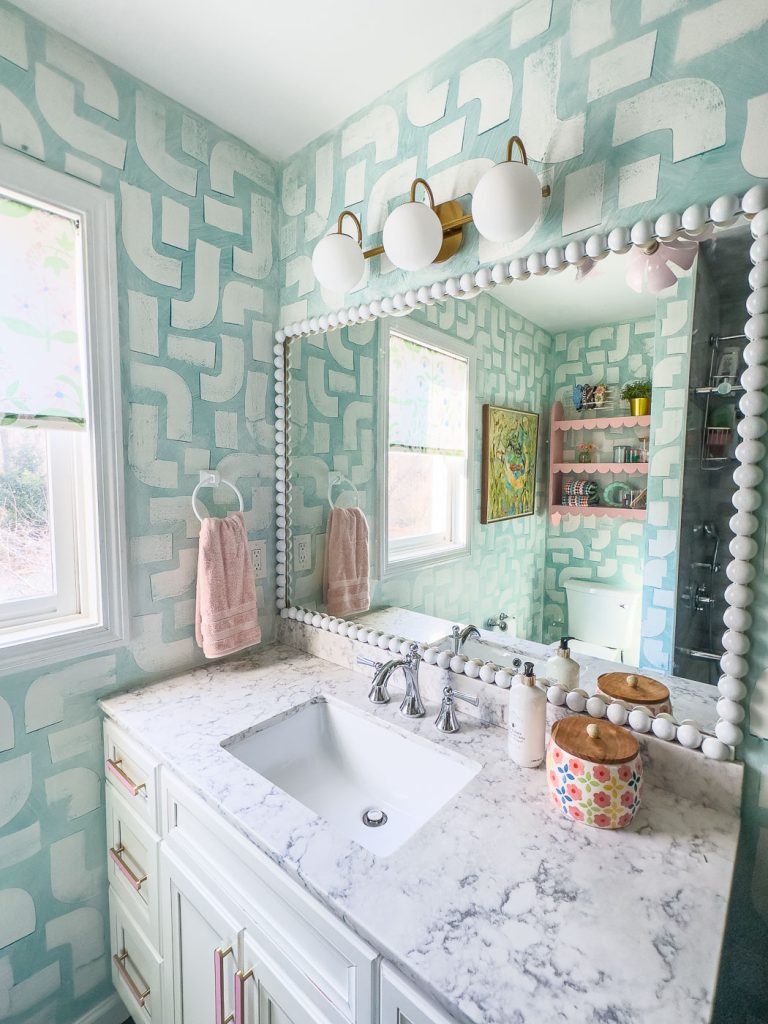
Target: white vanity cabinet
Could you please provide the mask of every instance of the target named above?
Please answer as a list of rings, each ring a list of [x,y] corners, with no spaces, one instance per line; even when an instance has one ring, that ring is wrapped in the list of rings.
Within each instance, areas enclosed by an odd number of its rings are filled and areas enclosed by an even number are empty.
[[[137,1024],[450,1024],[449,1018],[421,996],[389,967],[382,969],[379,955],[250,843],[230,823],[107,721],[105,728],[106,757],[117,762],[118,771],[107,769],[108,848],[114,983]]]

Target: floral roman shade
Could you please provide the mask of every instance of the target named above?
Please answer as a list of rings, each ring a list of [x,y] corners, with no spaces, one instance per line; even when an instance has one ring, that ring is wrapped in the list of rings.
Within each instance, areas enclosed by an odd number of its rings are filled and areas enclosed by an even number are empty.
[[[464,359],[392,333],[390,337],[389,368],[389,447],[400,450],[462,456],[467,454],[468,363]]]
[[[0,426],[17,426],[74,429],[84,429],[85,423],[78,287],[78,228],[73,219],[0,196]]]

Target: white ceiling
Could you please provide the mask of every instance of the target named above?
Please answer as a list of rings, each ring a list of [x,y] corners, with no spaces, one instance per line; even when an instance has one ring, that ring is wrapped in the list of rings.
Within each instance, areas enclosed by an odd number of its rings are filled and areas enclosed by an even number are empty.
[[[266,3],[253,0],[15,0],[16,5],[279,161],[287,157],[509,10],[522,0],[486,0],[479,7],[464,0],[330,0],[282,0]]]
[[[526,280],[496,287],[491,294],[511,309],[551,333],[589,328],[597,326],[653,316],[656,310],[657,296],[649,293],[638,294],[629,288],[625,280],[627,256],[612,254],[597,263],[585,278],[576,281],[576,270],[570,267],[557,274],[533,275]]]

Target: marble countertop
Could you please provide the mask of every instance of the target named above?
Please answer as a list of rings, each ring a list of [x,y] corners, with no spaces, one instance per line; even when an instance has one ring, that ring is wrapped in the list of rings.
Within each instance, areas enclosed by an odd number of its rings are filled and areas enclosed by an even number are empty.
[[[544,1020],[585,1024],[704,1024],[710,1017],[738,835],[737,816],[646,784],[642,807],[629,830],[602,831],[564,820],[549,800],[544,770],[523,770],[506,759],[506,732],[463,716],[461,733],[446,736],[433,728],[437,705],[428,701],[426,718],[406,721],[397,713],[398,701],[376,708],[366,701],[368,677],[279,644],[248,660],[220,663],[101,702],[105,712],[281,867],[460,1020],[476,1024],[540,1024]],[[229,754],[221,742],[319,694],[368,710],[380,722],[411,732],[484,766],[462,791],[392,855],[382,858],[363,849]]]

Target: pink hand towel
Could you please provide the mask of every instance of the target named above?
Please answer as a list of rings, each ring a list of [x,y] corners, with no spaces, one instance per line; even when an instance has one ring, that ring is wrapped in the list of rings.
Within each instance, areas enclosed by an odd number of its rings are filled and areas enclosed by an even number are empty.
[[[360,508],[332,508],[328,519],[325,550],[324,595],[327,612],[334,616],[343,616],[367,610],[370,606],[369,587],[369,540],[367,519]]]
[[[255,586],[246,530],[242,513],[236,511],[225,518],[207,517],[202,522],[199,544],[196,601],[196,640],[207,658],[217,658],[257,644],[261,641]]]

